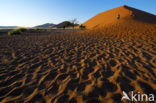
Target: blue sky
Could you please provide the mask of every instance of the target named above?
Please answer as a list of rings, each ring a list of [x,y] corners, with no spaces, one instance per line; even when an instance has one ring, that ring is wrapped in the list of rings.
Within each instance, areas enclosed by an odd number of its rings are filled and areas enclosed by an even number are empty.
[[[23,26],[30,27],[41,24],[48,23],[54,23],[56,24],[66,20],[70,20],[76,17],[80,24],[81,23],[82,23],[99,13],[108,10],[122,5],[126,5],[143,10],[152,13],[156,15],[156,0],[0,0],[0,26],[15,26],[13,25],[19,26]]]

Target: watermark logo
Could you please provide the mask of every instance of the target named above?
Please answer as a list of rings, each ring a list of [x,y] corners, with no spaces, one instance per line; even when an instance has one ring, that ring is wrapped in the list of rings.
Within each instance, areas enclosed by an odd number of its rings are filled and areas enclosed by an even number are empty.
[[[131,96],[129,96],[124,90],[123,92],[123,98],[122,96],[121,101],[125,99],[131,101],[154,101],[154,96],[155,98],[154,94],[148,94],[150,95],[144,94],[139,93],[141,92],[135,93],[132,91],[131,92]]]
[[[131,101],[131,100],[125,91],[123,91],[123,95],[124,95],[121,100],[126,99]]]

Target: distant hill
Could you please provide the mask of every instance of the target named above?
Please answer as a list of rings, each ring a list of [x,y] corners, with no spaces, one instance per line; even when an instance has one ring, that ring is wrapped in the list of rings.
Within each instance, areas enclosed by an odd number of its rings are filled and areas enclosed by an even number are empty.
[[[52,23],[47,23],[45,24],[40,25],[33,27],[36,28],[51,28],[56,25]]]
[[[69,21],[64,21],[54,26],[56,28],[63,28],[65,23],[67,22],[71,22]],[[67,27],[73,27],[73,25],[78,26],[78,24],[74,24],[70,23],[71,24]]]
[[[19,26],[0,26],[0,29],[10,29],[17,28]]]
[[[48,23],[41,25],[39,25],[32,28],[44,28],[42,29],[51,28],[63,28],[65,23],[68,22],[69,22],[71,21],[64,21],[58,24]],[[71,23],[70,24],[68,27],[73,27],[73,24]],[[75,24],[75,26],[78,26],[78,24]]]
[[[64,21],[60,23],[54,26],[54,27],[59,28],[63,28],[64,24],[65,23],[69,21]]]

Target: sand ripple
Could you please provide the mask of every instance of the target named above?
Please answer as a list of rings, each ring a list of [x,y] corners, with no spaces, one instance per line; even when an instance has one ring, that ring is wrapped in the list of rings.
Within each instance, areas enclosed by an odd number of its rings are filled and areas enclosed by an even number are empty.
[[[72,34],[59,34],[58,35],[52,34],[39,35],[17,36],[0,36],[0,102],[11,103],[15,102],[18,103],[59,103],[107,103],[114,102],[116,103],[121,102],[122,91],[126,91],[127,93],[131,91],[139,91],[143,93],[156,93],[156,41],[151,39],[146,40],[140,39],[125,39],[112,37],[108,37],[95,35],[91,36],[88,34]]]

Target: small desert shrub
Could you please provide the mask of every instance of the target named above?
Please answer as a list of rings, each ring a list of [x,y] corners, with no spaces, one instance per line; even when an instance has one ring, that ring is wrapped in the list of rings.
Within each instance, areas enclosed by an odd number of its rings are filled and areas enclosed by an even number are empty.
[[[86,26],[85,26],[81,24],[79,27],[81,29],[86,29]]]
[[[39,28],[35,28],[34,30],[40,32],[43,30]]]
[[[47,32],[51,32],[53,30],[51,29],[47,29]]]
[[[18,30],[22,32],[26,32],[28,30],[25,28],[18,28]]]
[[[72,22],[66,21],[65,21],[63,26],[63,30],[64,29],[72,24],[70,23]]]
[[[8,31],[8,35],[18,35],[22,33],[18,30],[13,30],[9,32]]]
[[[12,31],[8,32],[8,35],[19,35],[24,32],[28,30],[25,28],[19,28],[17,29],[13,29]]]

